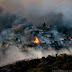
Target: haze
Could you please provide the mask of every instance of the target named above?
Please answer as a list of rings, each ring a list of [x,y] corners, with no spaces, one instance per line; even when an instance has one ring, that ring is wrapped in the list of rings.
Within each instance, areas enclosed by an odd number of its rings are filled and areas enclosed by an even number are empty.
[[[32,14],[37,16],[38,15],[45,14],[51,11],[55,11],[67,13],[72,14],[68,12],[71,12],[72,0],[0,0],[0,6],[1,6],[6,10],[11,11],[17,13],[21,15],[28,15]]]

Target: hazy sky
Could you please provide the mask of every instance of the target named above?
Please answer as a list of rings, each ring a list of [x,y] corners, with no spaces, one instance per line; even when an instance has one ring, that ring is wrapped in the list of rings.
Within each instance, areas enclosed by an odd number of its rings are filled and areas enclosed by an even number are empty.
[[[0,0],[0,6],[1,6],[6,10],[7,10],[18,13],[21,15],[25,15],[23,14],[28,15],[32,14],[35,15],[40,15],[45,14],[51,11],[60,12],[62,12],[65,16],[69,17],[69,15],[72,19],[72,0]]]
[[[35,9],[39,10],[37,9],[44,11],[48,9],[49,8],[53,8],[62,3],[62,2],[66,3],[67,1],[67,3],[72,1],[72,0],[0,0],[0,6],[1,6],[8,10],[19,10],[24,8],[27,9]]]

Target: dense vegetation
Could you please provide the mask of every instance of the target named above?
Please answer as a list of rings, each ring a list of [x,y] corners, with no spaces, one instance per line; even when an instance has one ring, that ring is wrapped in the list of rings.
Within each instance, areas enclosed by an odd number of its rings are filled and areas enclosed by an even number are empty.
[[[56,56],[58,55],[54,56],[50,56],[49,54],[49,56],[45,58],[45,57],[40,58],[42,59],[36,59],[25,61],[19,61],[13,64],[8,65],[0,68],[0,72],[51,72],[51,70],[60,70],[58,69],[63,70],[71,70],[72,68],[72,55],[60,54],[62,55],[60,55]]]

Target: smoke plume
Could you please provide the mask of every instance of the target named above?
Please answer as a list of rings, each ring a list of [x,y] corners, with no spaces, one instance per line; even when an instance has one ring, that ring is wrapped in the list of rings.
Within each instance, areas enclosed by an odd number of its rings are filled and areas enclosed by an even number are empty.
[[[51,26],[50,31],[54,26],[55,24],[56,26],[56,30],[54,31],[53,29],[54,33],[55,31],[62,36],[62,34],[66,34],[68,36],[72,36],[71,33],[72,35],[72,11],[71,9],[72,5],[72,1],[70,0],[43,0],[45,1],[41,0],[25,0],[27,1],[23,0],[0,0],[0,6],[3,8],[0,8],[0,66],[6,65],[14,62],[19,60],[30,59],[36,58],[40,58],[44,56],[51,55],[66,53],[67,54],[72,54],[72,49],[70,45],[62,48],[59,50],[54,49],[56,48],[51,48],[47,50],[46,51],[45,47],[40,46],[34,47],[28,47],[24,46],[31,43],[30,42],[34,39],[31,33],[33,28],[35,29],[35,28],[40,25],[38,24],[42,25],[44,22],[48,25],[46,26]]]

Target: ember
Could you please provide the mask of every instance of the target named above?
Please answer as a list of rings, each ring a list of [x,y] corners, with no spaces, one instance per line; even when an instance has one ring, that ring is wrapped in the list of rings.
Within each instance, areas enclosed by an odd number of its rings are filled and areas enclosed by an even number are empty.
[[[35,41],[32,42],[36,43],[39,43],[39,41],[38,37],[35,36]]]
[[[8,44],[4,45],[7,47],[10,45]]]
[[[68,39],[72,40],[72,36],[71,38]]]

